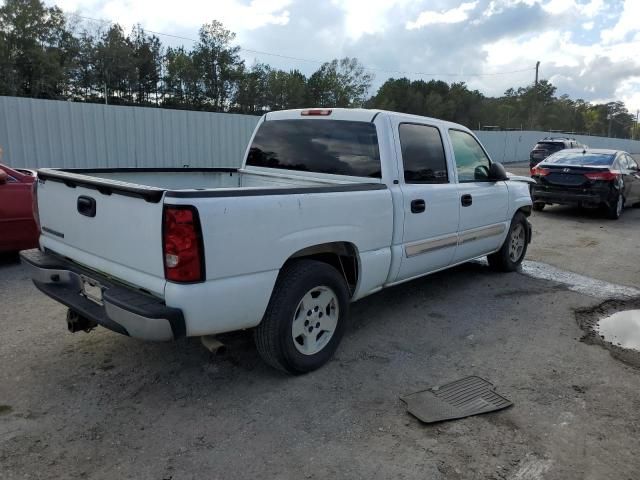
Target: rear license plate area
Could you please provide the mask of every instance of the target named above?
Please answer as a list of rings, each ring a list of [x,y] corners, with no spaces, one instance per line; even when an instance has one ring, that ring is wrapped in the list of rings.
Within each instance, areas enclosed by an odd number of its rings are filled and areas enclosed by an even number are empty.
[[[89,300],[99,305],[103,306],[103,288],[101,284],[97,281],[88,277],[81,275],[81,290],[80,294]]]
[[[553,173],[547,176],[547,182],[557,185],[578,186],[582,185],[585,181],[585,177],[581,175],[562,173]]]

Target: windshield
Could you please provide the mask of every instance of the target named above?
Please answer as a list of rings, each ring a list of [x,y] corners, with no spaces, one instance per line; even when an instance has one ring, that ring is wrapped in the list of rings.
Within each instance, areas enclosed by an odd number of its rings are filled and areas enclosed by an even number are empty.
[[[585,152],[585,153],[573,151],[575,152],[559,152],[552,155],[543,162],[545,164],[556,164],[582,166],[612,166],[615,156],[612,154],[596,153]]]
[[[266,121],[262,123],[252,143],[247,160],[247,166],[254,166],[344,175],[381,178],[381,167],[376,129],[373,123],[352,121],[300,119],[302,120],[286,120]]]

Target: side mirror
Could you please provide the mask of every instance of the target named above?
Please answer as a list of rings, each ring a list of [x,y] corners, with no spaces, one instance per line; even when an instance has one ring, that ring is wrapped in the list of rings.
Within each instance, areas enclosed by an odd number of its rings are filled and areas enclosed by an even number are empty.
[[[500,163],[495,162],[490,165],[489,170],[489,179],[492,181],[502,181],[509,180],[504,166]]]
[[[4,170],[0,170],[0,185],[6,184],[8,180],[8,175]]]

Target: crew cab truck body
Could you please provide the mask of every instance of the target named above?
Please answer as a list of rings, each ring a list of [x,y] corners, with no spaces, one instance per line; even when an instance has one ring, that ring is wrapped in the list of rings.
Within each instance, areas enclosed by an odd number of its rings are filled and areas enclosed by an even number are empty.
[[[331,357],[345,329],[349,303],[382,289],[486,255],[491,265],[501,270],[514,270],[524,257],[532,233],[526,219],[532,206],[528,184],[508,179],[501,165],[493,163],[471,131],[459,125],[430,118],[382,111],[334,109],[275,111],[262,117],[249,144],[241,169],[117,169],[73,170],[41,169],[38,174],[37,203],[41,232],[39,249],[22,252],[23,262],[30,267],[37,288],[69,307],[68,321],[70,330],[87,330],[98,324],[133,337],[151,340],[168,340],[185,336],[201,336],[253,328],[258,351],[268,363],[296,374],[317,368]]]

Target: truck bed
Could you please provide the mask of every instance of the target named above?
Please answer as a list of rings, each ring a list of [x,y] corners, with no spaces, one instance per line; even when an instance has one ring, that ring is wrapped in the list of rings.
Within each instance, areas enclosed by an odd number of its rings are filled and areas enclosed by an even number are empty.
[[[126,192],[143,196],[150,201],[159,201],[164,191],[197,191],[217,189],[258,189],[316,187],[326,187],[361,183],[357,179],[311,178],[307,172],[299,172],[305,176],[301,175],[254,169],[210,168],[193,169],[189,168],[158,168],[76,169],[46,169],[39,169],[39,179],[59,181],[69,185],[91,187],[106,192],[113,191],[121,193]]]

